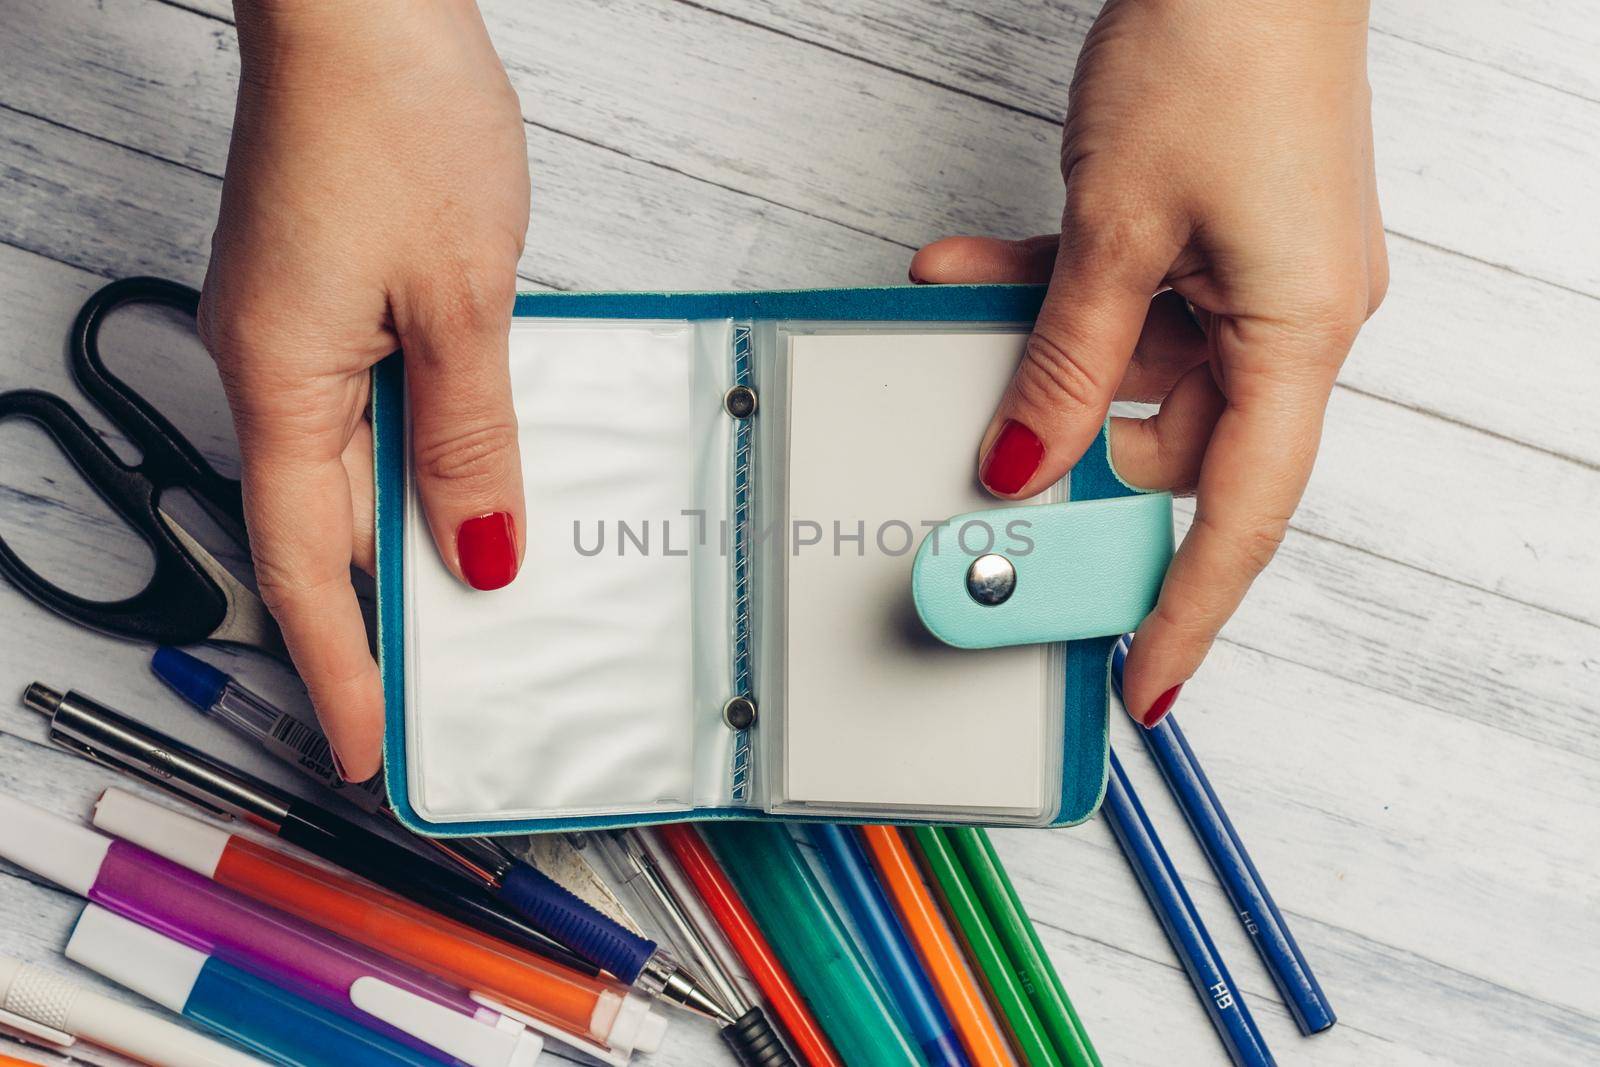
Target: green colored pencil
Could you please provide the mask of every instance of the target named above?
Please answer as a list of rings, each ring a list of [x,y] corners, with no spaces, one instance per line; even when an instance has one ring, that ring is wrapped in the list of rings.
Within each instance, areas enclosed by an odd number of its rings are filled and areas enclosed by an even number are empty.
[[[921,826],[910,829],[910,837],[929,876],[933,890],[974,965],[1022,1061],[1033,1067],[1061,1067],[1062,1061],[1054,1050],[1021,985],[973,887],[940,828]]]
[[[1099,1067],[1101,1063],[1024,908],[984,828],[974,826],[944,827],[942,832],[971,883],[1028,998],[1060,1059],[1070,1067]]]

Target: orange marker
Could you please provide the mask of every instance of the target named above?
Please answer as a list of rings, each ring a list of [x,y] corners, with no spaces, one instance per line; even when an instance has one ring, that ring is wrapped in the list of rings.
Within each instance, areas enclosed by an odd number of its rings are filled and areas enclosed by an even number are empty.
[[[667,1021],[649,1010],[649,1002],[615,981],[585,975],[496,939],[382,890],[288,855],[116,789],[107,790],[96,805],[94,825],[239,892],[454,983],[577,1040],[623,1052],[655,1050],[662,1038]]]
[[[1017,1062],[952,933],[898,829],[890,826],[863,826],[862,837],[871,860],[906,929],[967,1054],[976,1067],[1017,1067]]]

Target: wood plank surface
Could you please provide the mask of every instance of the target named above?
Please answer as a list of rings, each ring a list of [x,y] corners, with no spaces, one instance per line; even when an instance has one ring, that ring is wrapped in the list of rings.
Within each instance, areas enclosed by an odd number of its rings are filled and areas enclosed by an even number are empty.
[[[1340,377],[1316,474],[1284,548],[1185,693],[1179,715],[1342,1016],[1331,1033],[1301,1040],[1131,729],[1119,720],[1114,740],[1281,1063],[1579,1064],[1600,1052],[1600,538],[1600,213],[1588,191],[1600,160],[1599,25],[1575,2],[1379,0],[1372,44],[1378,158],[1395,282]],[[1096,9],[1088,0],[778,4],[768,0],[548,0],[538,5],[490,0],[484,12],[523,101],[536,199],[521,275],[528,288],[696,288],[897,283],[916,244],[948,232],[1049,230],[1061,206],[1055,142],[1074,57]],[[227,147],[237,57],[228,5],[217,0],[2,0],[0,39],[0,388],[34,385],[70,395],[62,342],[78,302],[105,277],[144,272],[200,281]],[[999,845],[1105,1061],[1135,1065],[1225,1063],[1200,1007],[1105,827],[1098,822],[1070,831],[998,833]],[[54,577],[99,594],[133,587],[148,557],[35,431],[0,424],[0,530]],[[38,679],[99,694],[294,788],[294,780],[176,704],[147,671],[147,650],[84,633],[0,586],[0,692]],[[117,326],[118,356],[216,463],[235,463],[226,409],[203,354],[178,322],[146,315]],[[39,718],[0,698],[0,789],[76,816],[110,780],[104,771],[46,748]],[[76,911],[66,896],[0,864],[0,952],[51,961]],[[655,1064],[729,1063],[711,1030],[680,1020]],[[218,659],[285,703],[304,702],[291,676],[246,655]]]

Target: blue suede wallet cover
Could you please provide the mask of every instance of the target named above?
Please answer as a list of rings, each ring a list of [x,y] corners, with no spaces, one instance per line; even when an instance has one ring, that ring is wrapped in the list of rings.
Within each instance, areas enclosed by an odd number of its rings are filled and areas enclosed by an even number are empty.
[[[694,293],[535,293],[518,295],[514,314],[519,317],[682,320],[706,319],[907,322],[920,323],[1031,324],[1045,292],[1036,286],[917,286],[905,287]],[[405,731],[404,567],[405,455],[403,364],[396,354],[374,370],[371,415],[375,441],[378,650],[386,703],[385,754],[390,801],[402,822],[419,833],[450,836],[584,829],[615,825],[720,818],[772,818],[748,808],[719,808],[632,816],[436,823],[419,816],[409,801]],[[1114,635],[1067,642],[1062,794],[1056,825],[1075,824],[1089,817],[1101,801],[1107,773],[1109,667]],[[1119,479],[1110,464],[1104,431],[1073,470],[1070,481],[1071,501],[1114,499],[1139,493]]]

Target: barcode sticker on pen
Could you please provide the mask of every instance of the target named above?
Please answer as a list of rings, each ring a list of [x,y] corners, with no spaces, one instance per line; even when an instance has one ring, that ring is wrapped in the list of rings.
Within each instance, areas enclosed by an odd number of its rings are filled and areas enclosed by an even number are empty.
[[[335,773],[331,757],[331,749],[325,738],[316,730],[294,718],[286,715],[279,718],[272,731],[273,738],[294,752],[300,761],[323,776]]]
[[[292,716],[284,714],[273,724],[267,744],[283,758],[298,765],[316,777],[330,789],[347,793],[347,799],[368,811],[374,811],[385,799],[381,775],[354,787],[343,779],[335,767],[330,746],[324,735],[316,728]]]

